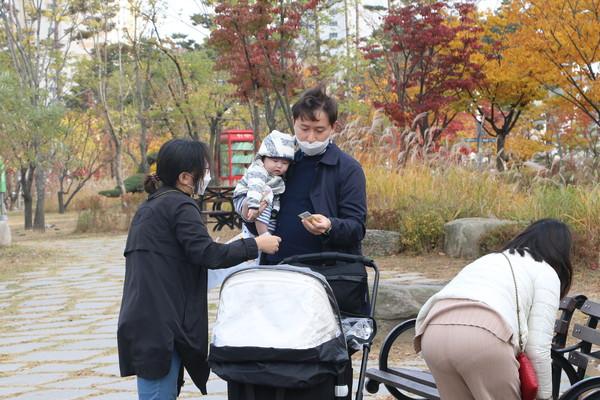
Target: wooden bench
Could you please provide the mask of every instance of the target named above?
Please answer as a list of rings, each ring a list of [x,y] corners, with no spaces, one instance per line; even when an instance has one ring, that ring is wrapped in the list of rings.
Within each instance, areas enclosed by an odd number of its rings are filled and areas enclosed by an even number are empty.
[[[233,194],[235,187],[225,186],[219,186],[217,187],[208,187],[205,192],[200,201],[200,206],[202,210],[202,215],[208,218],[214,218],[215,224],[212,231],[220,231],[223,227],[227,226],[231,229],[242,227],[242,221],[240,216],[235,211],[233,201]],[[210,203],[210,210],[206,209]]]
[[[405,400],[423,399],[440,400],[440,396],[433,377],[429,371],[393,367],[389,365],[389,356],[394,344],[403,333],[413,330],[415,326],[415,318],[404,322],[393,328],[387,336],[381,348],[379,358],[379,368],[368,368],[366,375],[367,379],[366,388],[369,393],[377,393],[380,384],[384,384],[386,388],[396,399]],[[556,350],[569,349],[565,347],[572,318],[576,310],[581,310],[588,299],[582,295],[577,295],[572,297],[566,297],[561,302],[559,308],[561,313],[555,324],[555,330],[553,340],[552,358],[553,366],[553,390],[558,393],[563,370],[567,375],[572,385],[582,379],[566,367],[568,363],[564,353]]]
[[[555,350],[554,353],[560,355],[561,359],[560,364],[561,372],[564,371],[573,385],[559,398],[562,400],[581,400],[585,399],[594,400],[600,399],[600,373],[596,372],[597,376],[586,378],[586,373],[593,369],[600,372],[600,329],[598,329],[598,323],[600,319],[600,303],[588,300],[580,307],[580,311],[588,318],[585,324],[575,324],[573,328],[572,336],[579,341],[574,345]]]

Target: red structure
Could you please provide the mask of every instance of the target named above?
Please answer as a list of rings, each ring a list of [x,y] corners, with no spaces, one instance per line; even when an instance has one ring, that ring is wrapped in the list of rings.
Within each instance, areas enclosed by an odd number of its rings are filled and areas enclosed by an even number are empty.
[[[254,135],[252,130],[228,130],[221,133],[219,147],[218,172],[222,186],[234,186],[243,176],[246,170],[251,163],[253,159],[255,151],[254,144]]]

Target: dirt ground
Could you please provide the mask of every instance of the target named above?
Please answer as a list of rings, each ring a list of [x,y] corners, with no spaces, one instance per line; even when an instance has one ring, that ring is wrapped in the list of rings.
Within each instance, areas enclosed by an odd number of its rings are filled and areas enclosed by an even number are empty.
[[[41,240],[45,241],[55,239],[87,237],[91,234],[74,234],[78,212],[70,212],[66,214],[50,213],[46,215],[47,232],[43,233],[23,229],[23,216],[19,213],[9,213],[9,220],[13,242],[16,246],[9,248],[0,249],[0,255],[3,261],[9,259],[8,263],[3,262],[0,271],[0,277],[18,271],[22,264],[26,269],[28,265],[35,265],[48,256],[48,252],[27,247],[27,242]],[[468,264],[469,260],[451,258],[442,253],[421,255],[402,254],[386,257],[379,257],[375,259],[381,270],[401,273],[418,272],[423,274],[428,278],[446,281],[451,279],[464,266]],[[600,299],[600,270],[595,270],[578,265],[574,265],[575,274],[570,294],[586,294],[589,298]],[[218,232],[213,231],[214,224],[209,223],[208,230],[216,241],[224,242],[236,236],[240,231],[226,228]]]

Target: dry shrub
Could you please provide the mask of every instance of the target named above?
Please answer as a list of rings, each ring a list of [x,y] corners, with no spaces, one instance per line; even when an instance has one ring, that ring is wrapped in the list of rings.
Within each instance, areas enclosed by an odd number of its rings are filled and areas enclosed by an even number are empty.
[[[126,212],[122,212],[117,209],[103,209],[99,210],[84,210],[79,213],[75,233],[108,233],[127,232],[131,219],[131,214]]]
[[[392,124],[382,110],[375,109],[369,126],[365,126],[362,119],[358,118],[348,122],[341,131],[335,134],[334,138],[337,145],[344,150],[354,155],[359,161],[379,165],[384,165],[390,168],[401,168],[417,162],[426,163],[436,163],[440,161],[456,163],[460,160],[459,147],[435,152],[439,147],[437,143],[442,131],[439,127],[433,126],[422,132],[417,128],[422,119],[427,118],[426,112],[416,117],[411,126],[401,129]]]
[[[84,204],[86,208],[79,212],[75,233],[110,233],[127,232],[129,228],[131,221],[139,205],[145,200],[146,196],[140,193],[124,195],[124,204],[119,203],[110,205],[115,201],[101,196],[89,196]]]
[[[387,230],[397,230],[399,224],[401,220],[400,217],[400,211],[396,209],[375,209],[373,210],[369,210],[367,224],[370,229]]]
[[[597,269],[600,264],[600,248],[597,240],[591,239],[584,234],[577,231],[573,231],[573,237],[572,260],[575,266],[584,266],[593,269]],[[500,251],[508,241],[512,239],[526,227],[526,224],[518,224],[503,226],[487,233],[481,240],[480,245],[481,253],[484,254]]]
[[[108,199],[104,197],[97,194],[89,194],[76,198],[75,198],[69,208],[73,211],[96,210],[106,209],[113,205]]]
[[[494,217],[516,221],[526,224],[541,218],[556,218],[569,224],[573,231],[575,239],[574,251],[575,259],[589,266],[598,266],[600,246],[600,186],[563,186],[539,182],[525,188],[506,174],[472,170],[468,168],[450,164],[437,164],[409,163],[406,167],[398,169],[369,163],[363,163],[367,180],[367,194],[369,209],[368,227],[400,231],[402,244],[406,250],[418,252],[428,251],[439,246],[443,235],[443,224],[454,219],[469,217]],[[484,249],[490,252],[515,235],[522,224],[494,234],[483,243]]]
[[[500,251],[506,244],[509,241],[522,231],[527,226],[521,223],[520,224],[504,225],[489,232],[482,237],[480,241],[480,250],[481,254],[485,254]]]

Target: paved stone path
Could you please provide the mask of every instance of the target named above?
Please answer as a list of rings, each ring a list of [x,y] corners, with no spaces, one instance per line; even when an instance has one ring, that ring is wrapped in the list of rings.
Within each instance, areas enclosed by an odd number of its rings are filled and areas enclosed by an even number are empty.
[[[125,236],[104,239],[82,239],[45,242],[40,245],[64,250],[64,261],[59,265],[43,266],[34,271],[20,274],[10,281],[0,282],[0,399],[25,400],[47,399],[56,400],[88,399],[95,400],[116,400],[136,398],[135,378],[119,378],[116,345],[116,329],[124,272],[122,253]],[[209,396],[202,396],[188,377],[180,399],[226,400],[226,383],[212,374],[208,383]],[[210,294],[210,319],[214,320],[218,293],[214,289]],[[364,399],[382,399],[390,397],[366,395]]]

